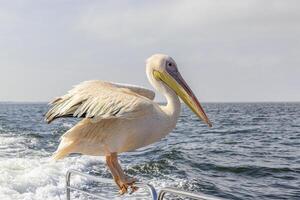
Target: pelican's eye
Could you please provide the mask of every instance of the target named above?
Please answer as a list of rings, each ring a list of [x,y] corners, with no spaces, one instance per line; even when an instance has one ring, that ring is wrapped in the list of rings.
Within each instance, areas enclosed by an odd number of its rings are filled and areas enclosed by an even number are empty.
[[[167,62],[166,64],[166,68],[168,72],[172,73],[173,71],[173,73],[178,71],[176,65],[175,64],[171,62]]]

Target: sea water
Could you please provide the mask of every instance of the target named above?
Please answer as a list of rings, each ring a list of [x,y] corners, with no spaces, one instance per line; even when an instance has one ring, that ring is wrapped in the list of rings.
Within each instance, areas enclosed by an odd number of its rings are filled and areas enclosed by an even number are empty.
[[[199,192],[229,199],[300,199],[300,103],[207,103],[204,107],[214,126],[209,128],[184,106],[182,113],[175,130],[159,142],[139,150],[120,155],[121,163],[127,174],[140,180],[151,184],[158,188],[169,186],[195,192]],[[60,136],[76,123],[79,119],[58,119],[49,125],[44,122],[43,116],[48,108],[47,104],[0,103],[0,200],[56,200],[65,199],[65,174],[68,169],[73,169],[107,178],[111,178],[102,157],[72,155],[58,162],[54,162],[49,158],[58,146]],[[114,185],[102,187],[98,184],[80,177],[73,177],[72,184],[108,197],[117,193],[117,189]],[[72,192],[72,197],[76,199],[88,199],[88,197],[77,192]],[[145,199],[145,197],[140,197],[136,199]]]

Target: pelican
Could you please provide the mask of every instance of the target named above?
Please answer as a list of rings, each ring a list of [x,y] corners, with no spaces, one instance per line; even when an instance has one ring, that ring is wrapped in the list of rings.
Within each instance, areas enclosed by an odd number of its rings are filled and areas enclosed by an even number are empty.
[[[52,157],[56,160],[61,159],[72,153],[78,153],[95,156],[105,156],[106,162],[115,182],[120,190],[120,194],[127,193],[129,188],[132,192],[137,189],[134,185],[136,179],[126,176],[121,167],[118,161],[118,154],[125,152],[132,151],[158,141],[164,137],[174,129],[180,114],[181,106],[179,96],[196,115],[211,127],[212,125],[196,97],[179,72],[176,63],[170,56],[162,54],[155,54],[146,60],[146,71],[148,79],[152,86],[166,98],[167,104],[161,105],[153,101],[155,96],[153,91],[137,86],[95,80],[83,82],[76,86],[63,96],[56,98],[50,103],[51,107],[46,116],[46,121],[49,123],[58,118],[71,117],[84,118],[62,136],[60,143],[56,151]]]

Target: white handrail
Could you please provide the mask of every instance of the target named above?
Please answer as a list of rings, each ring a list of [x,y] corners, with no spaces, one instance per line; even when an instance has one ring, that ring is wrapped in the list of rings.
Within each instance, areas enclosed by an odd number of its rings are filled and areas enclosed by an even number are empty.
[[[180,189],[166,187],[161,189],[160,190],[159,194],[158,195],[155,189],[152,185],[138,182],[134,185],[140,188],[144,188],[150,192],[151,198],[153,200],[163,200],[166,194],[172,194],[176,196],[182,197],[186,197],[197,200],[223,200],[225,199],[215,197],[200,193],[191,193],[186,191],[178,190]],[[105,198],[99,195],[95,194],[92,193],[79,188],[73,187],[71,185],[71,177],[72,175],[76,175],[84,177],[90,179],[94,181],[108,184],[112,184],[114,182],[110,179],[95,176],[88,174],[83,173],[75,170],[68,170],[66,176],[66,194],[67,200],[71,200],[71,190],[73,190],[78,191],[82,193],[102,200],[107,200],[107,198]]]
[[[82,176],[86,178],[90,179],[94,181],[108,184],[112,184],[113,182],[112,180],[87,174],[74,170],[68,170],[66,176],[66,194],[67,200],[70,200],[71,198],[70,193],[71,195],[71,190],[75,190],[90,196],[92,196],[102,200],[107,200],[107,199],[103,197],[96,194],[94,194],[78,188],[72,187],[70,184],[71,177],[73,174],[76,175]],[[140,188],[143,188],[149,191],[151,195],[151,199],[153,200],[157,200],[158,198],[157,192],[153,186],[149,184],[146,184],[138,182],[134,185]]]
[[[173,188],[165,187],[166,188],[162,188],[159,193],[158,200],[163,200],[166,194],[171,194],[182,197],[186,197],[197,200],[223,200],[225,199],[218,198],[204,194],[200,193],[191,193],[186,191],[178,190],[177,188]]]

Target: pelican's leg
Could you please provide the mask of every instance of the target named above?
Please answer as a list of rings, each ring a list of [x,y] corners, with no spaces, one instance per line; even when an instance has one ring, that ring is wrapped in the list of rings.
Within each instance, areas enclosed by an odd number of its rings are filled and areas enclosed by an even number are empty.
[[[119,180],[121,186],[121,190],[120,193],[123,194],[126,192],[127,192],[128,187],[131,187],[131,193],[135,192],[138,188],[133,184],[136,182],[136,179],[126,176],[120,165],[118,161],[117,153],[112,153],[114,154],[111,154],[112,163],[114,167],[117,171],[118,172]]]
[[[112,160],[111,155],[107,155],[109,156],[106,156],[106,163],[110,170],[112,175],[115,182],[121,191],[122,188],[121,185],[118,171],[114,166],[112,162]]]

